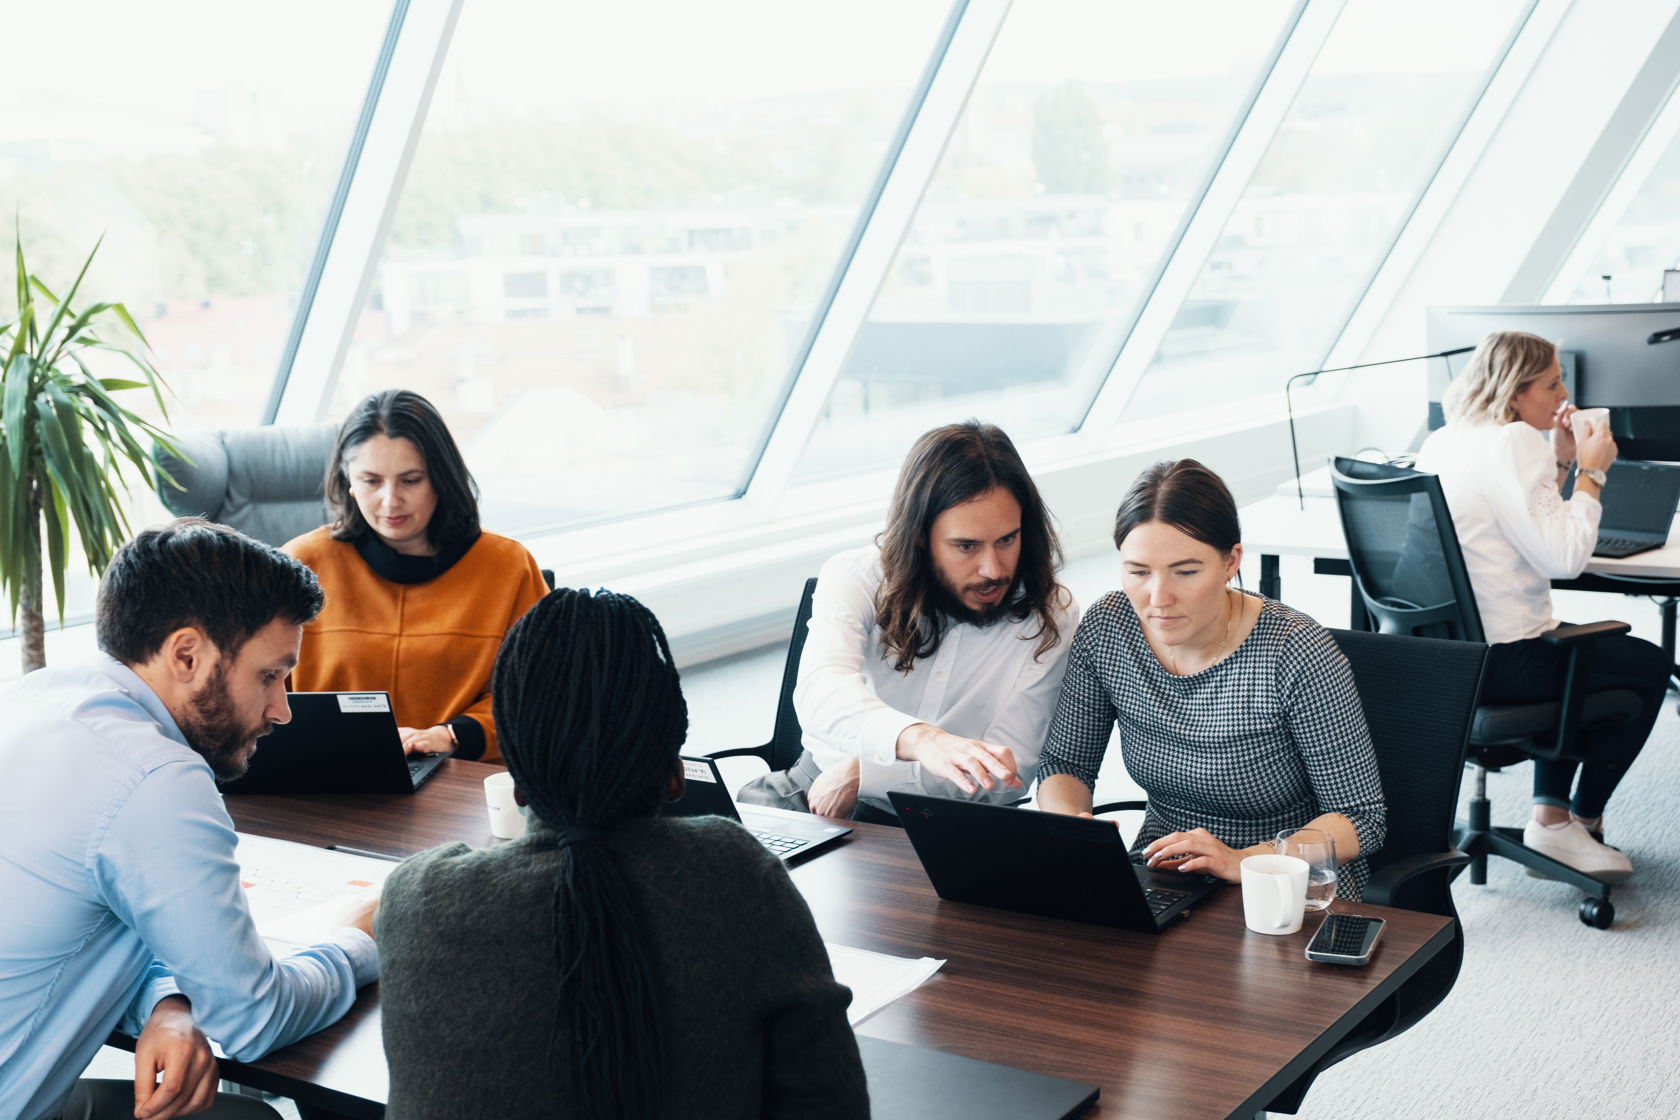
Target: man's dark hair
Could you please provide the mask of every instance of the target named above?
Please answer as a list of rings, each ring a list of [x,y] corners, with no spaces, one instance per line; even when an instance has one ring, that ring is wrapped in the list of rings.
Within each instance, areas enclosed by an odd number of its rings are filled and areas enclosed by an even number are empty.
[[[368,396],[351,411],[338,433],[325,476],[325,495],[331,518],[330,537],[342,541],[360,541],[370,529],[349,489],[348,461],[365,441],[376,435],[411,441],[420,453],[438,502],[427,527],[428,544],[441,551],[461,540],[476,536],[479,530],[478,487],[440,413],[425,397],[408,390],[391,388]]]
[[[946,510],[1002,487],[1015,498],[1021,509],[1021,546],[1013,586],[1007,594],[1003,612],[1015,621],[1037,615],[1039,643],[1035,658],[1055,647],[1060,636],[1056,615],[1066,596],[1055,578],[1063,558],[1051,519],[1022,460],[1007,435],[996,426],[971,420],[934,429],[919,438],[908,454],[897,481],[885,530],[877,537],[884,574],[875,601],[877,620],[883,631],[883,655],[891,658],[897,671],[908,672],[916,660],[936,653],[949,620],[937,608],[946,599],[929,549],[932,523]]]
[[[299,626],[312,620],[325,602],[314,573],[296,559],[225,526],[194,518],[181,518],[163,526],[144,529],[115,553],[99,585],[96,607],[96,631],[99,648],[132,667],[151,659],[171,633],[188,626],[201,630],[224,656],[234,657],[251,637],[277,618]]]
[[[554,843],[563,849],[552,896],[556,1003],[550,1043],[554,1061],[572,1074],[577,1114],[597,1120],[653,1117],[666,1072],[656,969],[634,894],[605,838],[616,823],[656,814],[677,767],[688,727],[687,708],[666,637],[652,612],[629,595],[560,588],[540,600],[507,631],[496,658],[491,685],[493,712],[504,762],[533,813],[555,833]]]
[[[1169,525],[1222,554],[1228,554],[1241,540],[1237,506],[1231,492],[1218,474],[1194,459],[1157,462],[1139,474],[1123,498],[1116,515],[1114,540],[1117,550],[1132,530],[1151,521]]]

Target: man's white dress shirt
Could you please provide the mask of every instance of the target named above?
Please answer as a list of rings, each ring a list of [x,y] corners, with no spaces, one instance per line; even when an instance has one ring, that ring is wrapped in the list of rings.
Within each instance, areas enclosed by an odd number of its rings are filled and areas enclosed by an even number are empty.
[[[1416,468],[1439,476],[1463,553],[1487,642],[1500,643],[1534,638],[1557,625],[1552,613],[1550,580],[1577,577],[1585,567],[1596,544],[1601,508],[1597,498],[1578,492],[1564,501],[1557,486],[1557,467],[1551,443],[1542,433],[1521,420],[1502,425],[1453,422],[1431,434],[1418,453]]]
[[[825,771],[852,755],[860,760],[860,800],[890,813],[889,789],[1002,803],[1022,798],[1035,773],[1079,616],[1071,594],[1066,594],[1057,616],[1060,635],[1053,647],[1035,657],[1041,638],[1036,614],[1019,621],[1005,617],[984,628],[965,623],[948,625],[937,651],[901,674],[883,653],[881,628],[876,621],[874,600],[883,575],[877,547],[871,546],[835,555],[820,570],[794,700],[807,748]],[[952,734],[1011,748],[1023,786],[964,794],[953,782],[924,773],[920,764],[896,759],[898,734],[915,723],[928,723]]]

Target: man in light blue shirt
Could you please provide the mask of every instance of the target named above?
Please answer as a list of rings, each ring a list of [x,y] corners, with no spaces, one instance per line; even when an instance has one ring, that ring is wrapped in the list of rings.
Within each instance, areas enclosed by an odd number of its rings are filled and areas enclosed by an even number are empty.
[[[284,684],[298,654],[302,626],[318,613],[323,598],[313,575],[295,560],[224,527],[185,519],[141,533],[116,555],[102,580],[97,607],[97,636],[104,655],[89,666],[41,669],[0,692],[0,906],[0,1117],[28,1120],[114,1115],[153,1120],[198,1111],[214,1100],[215,1068],[204,1035],[237,1060],[251,1060],[328,1025],[350,1008],[358,987],[377,978],[378,957],[370,934],[371,902],[328,942],[282,960],[274,957],[253,926],[235,859],[236,836],[216,784],[242,773],[262,733],[289,718]],[[132,1094],[77,1079],[113,1027],[140,1036]],[[217,1103],[213,1115],[249,1115],[235,1098]]]

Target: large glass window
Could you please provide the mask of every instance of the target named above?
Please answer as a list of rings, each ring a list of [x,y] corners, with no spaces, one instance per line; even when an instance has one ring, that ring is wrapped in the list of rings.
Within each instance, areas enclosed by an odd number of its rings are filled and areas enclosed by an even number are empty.
[[[1634,303],[1664,300],[1665,272],[1680,269],[1680,137],[1675,138],[1659,158],[1617,222],[1607,231],[1602,244],[1566,300],[1572,303]]]
[[[10,7],[6,15],[5,124],[0,130],[0,210],[7,225],[18,215],[29,267],[63,289],[102,233],[106,238],[84,285],[84,295],[125,302],[154,349],[156,363],[179,400],[171,409],[180,428],[255,425],[261,418],[391,11],[389,0],[302,0],[275,7],[204,0],[76,1]],[[0,284],[0,307],[12,303],[12,284]]]
[[[1388,0],[1349,0],[1130,401],[1123,419],[1159,435],[1175,417],[1186,424],[1204,423],[1210,407],[1237,406],[1262,395],[1277,400],[1285,377],[1321,364],[1501,59],[1506,45],[1532,4],[1527,0],[1495,0],[1469,5],[1450,0],[1395,4]]]
[[[948,13],[948,0],[866,0],[840,5],[783,4],[769,0],[550,6],[471,0],[465,5],[379,263],[367,316],[326,407],[335,418],[373,389],[399,385],[424,393],[444,411],[483,489],[486,522],[497,529],[527,531],[734,495],[852,230]]]
[[[28,267],[62,295],[102,233],[105,239],[77,298],[80,307],[95,299],[124,303],[151,344],[155,363],[173,393],[169,417],[175,430],[251,426],[262,418],[391,13],[390,0],[304,0],[268,7],[209,0],[68,0],[64,3],[9,5],[6,14],[4,125],[0,127],[0,242],[9,248],[16,214]],[[71,555],[66,614],[73,621],[91,612],[95,587],[78,555]],[[145,525],[167,517],[155,494],[130,495],[130,524]],[[124,405],[154,421],[159,415],[149,393],[123,393]],[[114,355],[92,355],[96,371],[126,378],[133,370]],[[0,318],[12,319],[15,288],[0,282]]]
[[[972,414],[1003,422],[1016,440],[1077,427],[1234,126],[1293,5],[1287,0],[1241,0],[1177,5],[1103,0],[1039,0],[1014,5],[829,400],[797,473],[815,480],[897,460],[919,431]]]

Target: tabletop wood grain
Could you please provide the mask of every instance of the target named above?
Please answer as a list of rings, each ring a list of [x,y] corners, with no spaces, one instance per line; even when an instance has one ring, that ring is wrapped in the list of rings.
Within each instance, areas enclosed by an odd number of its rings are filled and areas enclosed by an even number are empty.
[[[842,845],[791,869],[826,941],[903,956],[945,958],[946,964],[929,982],[860,1025],[860,1033],[1097,1084],[1102,1092],[1091,1118],[1250,1117],[1451,939],[1449,918],[1338,902],[1337,911],[1377,914],[1389,921],[1372,964],[1360,969],[1310,963],[1303,956],[1316,916],[1297,935],[1267,936],[1245,930],[1237,889],[1222,889],[1183,920],[1154,936],[941,901],[929,884],[902,831],[860,824]],[[482,847],[492,843],[481,783],[496,767],[451,760],[414,796],[268,796],[228,798],[229,809],[242,832],[405,856],[454,839]],[[362,1116],[380,1116],[387,1087],[375,985],[365,989],[345,1020],[253,1064],[224,1062],[224,1076]]]

